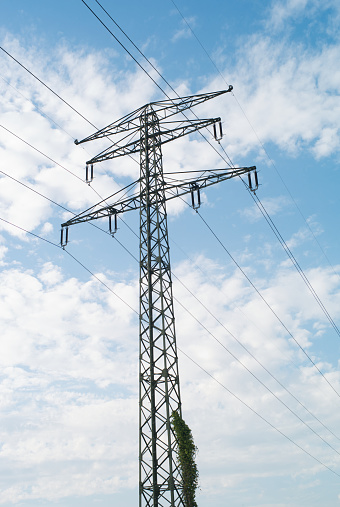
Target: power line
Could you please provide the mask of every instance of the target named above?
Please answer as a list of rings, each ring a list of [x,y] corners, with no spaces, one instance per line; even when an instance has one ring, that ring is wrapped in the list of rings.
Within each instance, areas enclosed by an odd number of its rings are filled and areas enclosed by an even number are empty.
[[[340,442],[340,438],[304,405],[280,380],[269,371],[267,367],[263,365],[247,347],[224,325],[209,309],[173,272],[173,275],[178,281],[200,304],[216,321],[255,361],[269,374],[271,378],[272,378],[305,410],[328,431]],[[254,376],[252,372],[232,353],[211,333],[207,330],[208,333],[238,362]],[[291,409],[280,399],[259,379],[255,377],[273,396],[291,411]],[[205,329],[206,329],[200,321],[180,303],[179,304]],[[294,411],[294,415],[301,420],[299,416]],[[307,424],[303,421],[304,424]]]
[[[34,150],[52,162],[66,171],[71,174],[79,180],[83,182],[84,182],[84,180],[68,169],[47,155],[19,136],[4,126],[0,124],[1,129],[2,128],[9,133]]]
[[[0,49],[5,53],[14,61],[30,74],[33,77],[38,81],[46,88],[51,92],[65,104],[69,107],[77,114],[81,117],[88,123],[96,129],[98,128],[84,116],[77,110],[72,106],[58,94],[43,81],[21,63],[13,56],[2,47],[0,45]]]
[[[2,76],[0,74],[1,79],[9,86],[13,89],[26,100],[33,104],[35,109],[43,116],[47,118],[49,120],[61,130],[68,135],[71,139],[75,140],[75,138],[60,125],[54,120],[40,109],[27,97]]]
[[[334,273],[340,278],[340,275],[335,270],[324,250],[321,245],[310,226],[308,222],[297,203],[288,187],[277,168],[275,163],[269,154],[260,138],[237,97],[233,90],[232,94],[237,104],[244,116],[252,130],[258,142],[273,168],[274,168],[277,174],[294,204],[302,218],[313,237]],[[175,0],[170,0],[182,18],[185,23],[200,46],[226,85],[228,86],[228,83],[220,70],[200,40],[195,32],[190,25],[174,1]]]
[[[97,130],[99,128],[95,125],[76,109],[68,102],[64,99],[58,94],[49,86],[41,79],[20,62],[12,55],[2,47],[0,45],[0,49],[10,57],[14,61],[21,67],[25,70],[40,83],[58,98],[66,105],[75,112],[81,117],[89,124]],[[54,123],[60,128],[64,131],[64,129],[58,125],[55,121],[48,117]],[[130,154],[129,156],[133,161],[138,163]],[[75,137],[69,136],[73,139]],[[8,83],[11,87],[10,83]]]
[[[340,474],[339,474],[309,452],[284,433],[274,425],[262,416],[255,410],[238,396],[229,389],[223,384],[204,368],[200,365],[181,349],[178,346],[178,350],[200,369],[213,380],[217,383],[232,396],[236,399],[273,429],[279,433],[302,451],[334,474],[340,477]]]
[[[311,431],[327,445],[333,450],[340,456],[340,453],[307,423],[294,411],[282,400],[263,382],[234,354],[230,350],[198,319],[194,316],[192,312],[185,307],[178,299],[174,297],[174,300],[196,321],[215,341],[220,344],[227,353],[239,364],[254,377],[254,379],[258,382],[280,403]],[[230,335],[231,333],[218,320],[214,317],[222,326]],[[177,280],[179,279],[173,274]],[[244,347],[245,351],[247,349]],[[254,357],[251,353],[250,355]]]
[[[297,271],[300,275],[304,282],[316,301],[339,337],[340,337],[340,331],[310,282],[304,272],[297,260],[284,239],[270,216],[258,196],[249,191],[250,194],[259,209],[281,245],[283,249],[292,262]]]
[[[321,375],[335,393],[340,399],[340,394],[336,390],[309,355],[296,339],[287,327],[274,310],[269,304],[260,292],[253,283],[248,276],[237,262],[211,227],[196,209],[196,212],[202,221],[221,246],[245,277],[265,304],[270,310],[296,344],[308,359]]]
[[[67,250],[63,249],[60,244],[57,244],[43,237],[25,229],[5,219],[0,217],[0,220],[32,236],[49,244],[54,247],[58,248],[66,253],[72,258],[92,276],[100,283],[104,286],[122,302],[128,306],[135,314],[139,315],[138,311],[137,311],[132,307],[118,294],[114,291],[104,282],[95,274],[80,261]]]

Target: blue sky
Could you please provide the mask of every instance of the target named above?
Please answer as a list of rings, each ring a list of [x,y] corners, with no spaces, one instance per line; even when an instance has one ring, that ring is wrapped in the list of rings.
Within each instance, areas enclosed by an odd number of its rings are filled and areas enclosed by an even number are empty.
[[[231,83],[235,90],[196,108],[199,118],[222,117],[224,134],[221,145],[236,166],[257,166],[260,183],[257,195],[331,318],[326,317],[243,185],[236,178],[204,191],[201,218],[182,202],[171,202],[168,211],[183,414],[199,449],[200,490],[197,497],[199,507],[292,507],[340,505],[340,424],[339,319],[340,315],[339,234],[340,71],[339,6],[335,0],[299,0],[212,2],[175,0],[115,3],[103,0],[104,7],[180,96],[224,89]],[[136,506],[138,499],[138,267],[138,213],[123,216],[115,239],[85,223],[71,228],[67,253],[58,247],[61,223],[139,177],[137,163],[127,158],[96,165],[92,186],[85,184],[84,162],[107,146],[100,141],[75,146],[73,141],[90,135],[96,129],[0,50],[0,297],[1,301],[0,380],[0,506]],[[89,11],[81,0],[52,2],[18,1],[1,3],[0,45],[99,129],[150,101],[166,98],[161,91]],[[165,172],[226,168],[219,145],[216,152],[200,136],[192,136],[163,146]],[[175,95],[93,0],[87,2],[166,93]],[[107,232],[107,223],[97,224]]]

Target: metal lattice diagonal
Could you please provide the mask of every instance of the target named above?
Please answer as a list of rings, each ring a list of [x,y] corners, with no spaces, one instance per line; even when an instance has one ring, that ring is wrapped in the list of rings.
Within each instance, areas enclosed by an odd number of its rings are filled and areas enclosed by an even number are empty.
[[[68,242],[68,226],[109,216],[110,232],[112,225],[112,216],[116,222],[118,214],[135,209],[140,209],[140,247],[139,372],[139,507],[185,507],[181,473],[176,460],[176,441],[171,422],[172,411],[176,411],[181,415],[181,403],[172,288],[166,205],[167,200],[191,193],[193,208],[200,207],[200,189],[247,173],[250,190],[255,191],[258,184],[255,166],[223,170],[219,169],[195,172],[195,177],[178,180],[163,173],[161,145],[210,125],[220,124],[220,118],[205,120],[174,122],[164,121],[174,115],[205,101],[232,90],[231,86],[226,91],[217,92],[151,103],[135,111],[76,144],[117,134],[123,133],[125,145],[114,144],[87,162],[87,180],[90,166],[90,181],[93,177],[93,164],[105,160],[136,152],[140,152],[140,179],[127,188],[134,188],[139,183],[139,189],[127,197],[124,191],[121,199],[117,193],[62,224],[61,244],[64,248]],[[130,141],[126,131],[139,136],[138,140]]]

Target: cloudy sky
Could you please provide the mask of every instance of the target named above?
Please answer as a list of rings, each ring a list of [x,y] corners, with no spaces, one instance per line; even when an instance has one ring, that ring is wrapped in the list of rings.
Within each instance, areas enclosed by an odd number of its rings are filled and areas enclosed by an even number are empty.
[[[1,312],[0,369],[0,506],[133,507],[138,503],[138,213],[126,213],[119,222],[118,234],[112,240],[106,223],[73,225],[66,251],[59,247],[61,223],[139,178],[138,160],[126,157],[96,165],[94,182],[85,184],[85,162],[108,145],[100,140],[78,146],[73,143],[153,100],[225,89],[232,83],[234,91],[196,108],[199,118],[222,117],[224,135],[220,147],[209,134],[184,138],[163,147],[165,172],[228,168],[226,160],[237,166],[257,166],[260,186],[254,198],[238,178],[206,189],[198,215],[183,201],[170,203],[168,211],[183,415],[191,428],[199,453],[200,488],[197,499],[199,507],[304,507],[340,505],[340,344],[339,171],[340,137],[340,8],[337,0],[240,0],[236,2],[175,0],[101,3],[117,24],[105,14],[96,0],[61,0],[57,2],[2,0],[0,23],[0,281]]]

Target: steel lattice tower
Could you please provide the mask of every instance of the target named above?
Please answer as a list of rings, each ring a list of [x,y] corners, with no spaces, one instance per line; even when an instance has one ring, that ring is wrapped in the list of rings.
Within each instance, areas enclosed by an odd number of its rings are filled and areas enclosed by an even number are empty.
[[[181,493],[179,472],[174,459],[175,443],[171,428],[170,420],[172,411],[181,411],[172,290],[165,193],[163,185],[163,170],[159,121],[152,107],[147,107],[141,116],[140,161],[140,194],[141,198],[140,215],[140,451],[140,486],[141,504],[147,506],[176,506],[183,505]]]
[[[198,171],[195,178],[176,180],[167,178],[163,171],[163,166],[161,145],[212,124],[216,136],[216,124],[220,125],[220,118],[201,120],[169,121],[169,117],[231,90],[224,91],[150,103],[108,126],[76,144],[117,134],[124,134],[125,146],[114,144],[86,163],[86,179],[89,184],[93,178],[93,163],[139,152],[140,156],[140,169],[139,188],[132,196],[119,198],[119,192],[100,203],[62,224],[61,245],[65,247],[68,240],[68,226],[109,216],[109,230],[113,235],[117,229],[117,216],[121,213],[136,209],[140,209],[140,298],[139,333],[140,337],[139,404],[139,473],[139,507],[184,507],[184,502],[180,471],[176,461],[176,443],[171,424],[172,411],[177,411],[181,416],[181,406],[172,286],[166,207],[167,200],[191,193],[193,207],[200,206],[200,189],[243,174],[248,174],[249,185],[252,190],[251,172],[255,174],[255,189],[258,185],[255,167],[224,170]],[[138,135],[138,140],[126,142],[127,137]]]

